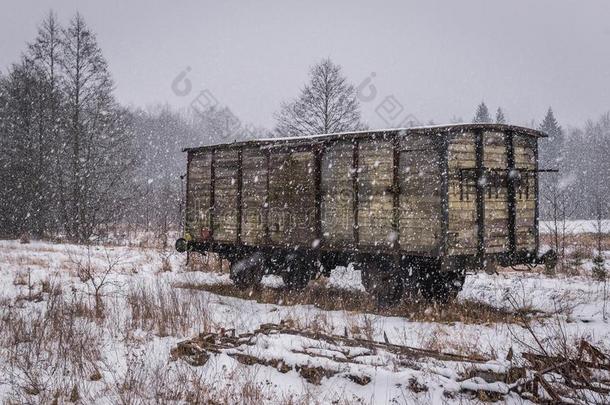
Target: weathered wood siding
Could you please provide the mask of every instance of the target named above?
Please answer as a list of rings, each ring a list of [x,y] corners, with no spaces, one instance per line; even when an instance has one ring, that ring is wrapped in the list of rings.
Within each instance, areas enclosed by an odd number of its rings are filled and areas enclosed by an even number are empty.
[[[265,214],[267,207],[267,169],[266,165],[267,159],[266,151],[261,150],[259,147],[245,147],[242,152],[242,185],[243,189],[242,198],[242,215],[241,240],[244,244],[255,245],[259,245],[265,243]]]
[[[438,148],[439,136],[412,135],[400,138],[399,147],[400,154],[399,163],[400,212],[399,221],[399,240],[400,248],[407,251],[429,253],[440,244],[441,218],[441,180],[440,157]]]
[[[269,226],[271,243],[281,245],[293,245],[310,247],[315,238],[315,201],[313,168],[314,158],[313,152],[310,148],[299,150],[271,150],[269,181],[270,188],[269,193]]]
[[[358,222],[359,246],[382,248],[391,248],[397,236],[392,228],[393,202],[393,197],[390,191],[393,179],[393,149],[391,140],[378,135],[377,139],[369,138],[358,142]]]
[[[514,139],[515,159],[515,165],[519,174],[519,179],[516,189],[516,246],[518,250],[526,250],[531,251],[536,248],[536,203],[537,185],[536,140],[530,137],[522,135],[516,135]]]
[[[187,200],[185,220],[185,230],[195,238],[199,237],[201,228],[209,228],[210,224],[210,193],[211,171],[212,151],[202,151],[191,154],[187,178],[188,182],[187,187]]]
[[[321,159],[321,230],[324,243],[330,247],[341,247],[354,244],[354,181],[356,177],[356,170],[354,166],[355,144],[349,140],[330,143],[324,150]]]
[[[485,231],[484,240],[486,253],[498,253],[507,251],[509,241],[508,240],[508,203],[506,171],[508,166],[505,134],[501,132],[485,132],[483,135],[483,165],[485,169],[485,202],[484,225]]]
[[[512,245],[511,222],[515,223],[514,246],[517,251],[534,251],[537,241],[536,204],[537,185],[536,138],[514,132],[512,138],[500,129],[494,131],[473,129],[462,132],[422,133],[379,132],[369,136],[343,137],[323,142],[252,145],[226,145],[189,153],[186,219],[186,231],[196,239],[200,237],[202,228],[212,228],[213,239],[218,242],[309,247],[318,239],[321,247],[327,249],[359,248],[365,251],[395,251],[417,254],[477,255],[482,252],[488,254],[508,252]],[[510,213],[513,196],[507,176],[511,161],[515,165],[514,218]],[[478,230],[478,205],[482,207],[484,229]],[[482,173],[482,180],[477,203],[477,172]],[[446,218],[442,207],[447,206]],[[442,194],[446,186],[447,196]]]
[[[222,148],[215,151],[215,159],[214,166],[215,176],[213,220],[213,237],[215,241],[232,242],[237,242],[237,198],[238,186],[237,182],[238,164],[238,150],[234,148]]]
[[[448,157],[449,177],[449,254],[477,254],[478,234],[476,192],[476,146],[474,133],[467,132],[453,135],[450,140]],[[507,135],[502,132],[484,132],[482,136],[483,146],[484,222],[484,253],[500,253],[509,251],[509,216],[507,172],[508,164]],[[514,148],[515,169],[519,176],[516,186],[515,217],[516,251],[535,250],[536,234],[535,210],[536,198],[536,159],[535,155],[536,141],[533,137],[515,134],[513,142]]]
[[[447,251],[449,255],[460,254],[475,254],[477,250],[477,226],[476,183],[474,173],[476,166],[476,154],[474,134],[470,132],[453,134],[450,138],[448,149],[448,204],[449,208],[448,223],[448,247]]]

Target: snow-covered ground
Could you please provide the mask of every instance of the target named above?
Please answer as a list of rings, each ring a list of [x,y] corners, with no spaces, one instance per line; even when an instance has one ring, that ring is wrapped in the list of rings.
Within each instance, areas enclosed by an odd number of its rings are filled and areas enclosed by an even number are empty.
[[[567,234],[597,233],[599,229],[598,222],[595,220],[567,220],[565,223],[565,230]],[[540,221],[539,227],[542,234],[551,234],[555,228],[553,221]],[[601,229],[602,233],[610,233],[610,220],[601,220]],[[560,233],[563,228],[564,224],[561,221],[557,226]]]
[[[491,359],[487,367],[504,367],[510,348],[519,360],[519,353],[537,345],[536,340],[549,347],[584,339],[607,351],[610,347],[610,294],[602,284],[587,277],[547,277],[536,273],[502,272],[497,275],[469,275],[458,302],[470,305],[474,302],[527,316],[532,332],[522,326],[517,315],[513,321],[470,316],[448,322],[433,320],[444,309],[431,306],[423,311],[429,320],[406,313],[392,316],[354,311],[328,311],[311,304],[293,305],[270,304],[218,294],[199,288],[203,285],[231,284],[227,274],[186,271],[185,256],[168,251],[135,247],[82,246],[41,242],[0,241],[0,401],[47,403],[58,397],[60,402],[76,399],[84,403],[216,402],[303,403],[477,403],[481,402],[463,389],[474,381],[464,380],[459,366],[432,361],[416,364],[408,372],[395,365],[396,358],[377,356],[366,368],[373,380],[364,386],[339,376],[323,378],[319,385],[307,382],[296,372],[283,373],[270,366],[242,364],[224,353],[212,357],[204,366],[196,367],[179,360],[170,362],[170,351],[178,342],[203,332],[234,328],[239,333],[252,331],[262,324],[289,321],[299,326],[332,334],[354,333],[379,341],[460,354],[479,355]],[[358,272],[337,267],[325,286],[362,292]],[[281,340],[263,339],[252,349],[276,356],[310,342]],[[270,287],[281,285],[281,280],[268,276],[264,281]],[[414,389],[408,384],[413,378],[426,389]],[[515,404],[522,401],[515,394],[504,399]],[[96,308],[95,289],[97,285],[100,299]]]

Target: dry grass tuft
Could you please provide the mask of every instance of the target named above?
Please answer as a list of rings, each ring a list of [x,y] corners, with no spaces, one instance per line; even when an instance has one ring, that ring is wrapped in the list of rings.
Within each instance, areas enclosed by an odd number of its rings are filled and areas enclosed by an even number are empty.
[[[48,287],[53,293],[40,294],[44,299],[44,305],[31,308],[28,312],[21,311],[16,306],[9,304],[0,311],[0,347],[4,348],[0,365],[0,374],[6,377],[11,387],[9,394],[9,402],[22,403],[33,403],[32,395],[36,397],[36,403],[51,403],[57,398],[70,394],[74,386],[70,381],[78,376],[89,375],[95,370],[95,363],[100,361],[102,341],[99,330],[87,322],[80,322],[78,316],[79,306],[84,305],[81,297],[66,298],[56,287]],[[73,378],[67,379],[68,374]]]
[[[21,271],[17,271],[13,280],[13,285],[18,286],[25,286],[29,285],[30,279],[30,271],[25,271],[19,270]]]
[[[209,303],[206,297],[193,291],[178,290],[156,282],[153,286],[135,285],[130,286],[127,295],[127,303],[129,307],[131,316],[128,320],[127,329],[133,330],[137,329],[154,333],[159,336],[187,336],[195,330],[199,332],[205,332],[211,330]]]
[[[312,283],[302,291],[294,291],[283,288],[271,288],[263,287],[241,290],[231,284],[215,284],[211,285],[190,283],[177,283],[175,287],[186,289],[205,290],[219,295],[235,297],[248,300],[255,300],[260,303],[284,305],[313,305],[324,310],[355,311],[390,316],[399,316],[408,318],[415,321],[424,321],[446,323],[460,322],[474,324],[488,324],[502,322],[514,323],[519,321],[521,315],[530,316],[543,316],[531,309],[525,308],[520,309],[520,313],[497,308],[482,302],[470,300],[456,301],[439,305],[432,304],[424,300],[410,301],[406,298],[402,300],[400,304],[391,308],[379,308],[372,297],[364,292],[330,288]]]
[[[200,271],[207,272],[228,273],[229,271],[230,263],[214,253],[201,254],[195,253],[190,253],[188,257],[188,262],[186,267],[186,271]]]

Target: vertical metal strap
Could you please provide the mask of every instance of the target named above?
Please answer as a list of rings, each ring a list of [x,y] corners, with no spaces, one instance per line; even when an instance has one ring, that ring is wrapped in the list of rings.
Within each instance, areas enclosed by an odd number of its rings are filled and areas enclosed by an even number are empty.
[[[241,243],[242,223],[243,201],[243,149],[244,148],[240,147],[237,152],[237,178],[236,180],[237,184],[236,203],[237,207],[236,222],[236,240],[238,244]]]
[[[359,217],[358,213],[359,209],[359,174],[358,170],[359,164],[359,141],[354,138],[353,143],[352,170],[353,170],[352,177],[352,189],[353,201],[352,200],[353,208],[353,232],[354,246],[358,247],[359,243]]]
[[[264,149],[265,163],[265,171],[266,175],[265,182],[265,201],[263,209],[263,228],[264,236],[263,236],[265,244],[269,244],[270,242],[269,211],[270,213],[270,153],[269,149]]]
[[[534,230],[535,246],[535,250],[534,254],[537,255],[539,250],[539,185],[539,161],[538,142],[539,138],[532,138],[534,154],[535,164],[535,171],[532,175],[534,176],[534,195],[535,205]]]
[[[314,238],[322,241],[321,207],[322,200],[321,191],[321,167],[322,155],[324,151],[324,144],[314,145],[313,156],[313,162],[314,166],[313,169],[314,191]]]
[[[484,150],[483,130],[478,129],[474,131],[475,139],[476,189],[476,196],[477,232],[477,255],[481,268],[484,264],[485,256],[485,185]]]
[[[440,236],[441,236],[438,247],[438,254],[442,257],[446,255],[448,248],[449,213],[449,203],[448,199],[449,185],[449,181],[448,177],[449,173],[448,162],[448,149],[450,133],[445,133],[440,135],[440,140],[437,144],[440,187],[440,219]]]
[[[506,176],[507,182],[507,199],[508,221],[508,249],[511,259],[513,258],[516,251],[516,192],[515,187],[518,180],[517,178],[518,174],[515,167],[514,144],[514,132],[510,130],[505,133],[505,143],[507,162]]]
[[[211,152],[210,173],[210,193],[209,210],[210,226],[211,238],[214,239],[214,222],[215,200],[215,161],[216,157],[215,156],[216,152],[213,148]]]
[[[400,186],[399,170],[400,164],[400,139],[398,133],[395,133],[392,138],[392,151],[393,155],[392,174],[392,184],[391,188],[393,200],[392,221],[392,227],[394,234],[394,238],[392,244],[392,249],[398,249],[400,245]]]
[[[192,156],[193,152],[188,150],[187,155],[187,161],[186,184],[186,192],[185,197],[184,224],[183,231],[186,232],[189,228],[191,224],[190,223],[191,219],[189,214],[194,209],[191,207],[190,196],[190,180],[189,182],[191,168]]]

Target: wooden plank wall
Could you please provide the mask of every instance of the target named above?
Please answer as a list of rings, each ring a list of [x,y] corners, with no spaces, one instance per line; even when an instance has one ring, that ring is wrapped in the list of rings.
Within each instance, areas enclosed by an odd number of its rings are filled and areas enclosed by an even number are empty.
[[[536,181],[537,177],[536,152],[536,140],[530,137],[522,135],[515,135],[514,139],[515,159],[515,165],[520,172],[520,177],[516,191],[516,244],[517,250],[526,250],[530,251],[536,249]]]
[[[439,164],[440,156],[437,148],[438,136],[420,135],[411,135],[400,139],[399,146],[400,150],[399,171],[400,198],[399,237],[400,248],[407,251],[420,252],[431,252],[440,243],[441,211],[441,172]]]
[[[359,165],[358,170],[358,204],[359,246],[369,246],[388,249],[392,247],[396,237],[392,228],[393,202],[393,196],[389,191],[393,181],[393,151],[391,139],[385,140],[381,136],[376,140],[371,138],[360,140],[358,144]]]
[[[324,245],[329,248],[355,247],[355,234],[361,235],[358,247],[390,249],[395,238],[392,220],[394,209],[391,188],[393,181],[393,141],[389,136],[355,142],[349,138],[326,145],[321,156],[321,233]],[[257,146],[242,148],[242,193],[241,242],[250,245],[272,244],[277,245],[289,244],[309,246],[316,237],[315,230],[314,179],[313,172],[314,156],[312,148],[293,151],[287,148],[261,149]],[[399,164],[400,188],[399,240],[401,249],[416,252],[430,252],[438,244],[440,217],[440,173],[437,153],[430,136],[403,137],[398,144],[400,152]],[[220,148],[214,152],[215,204],[213,224],[215,241],[237,242],[238,149]],[[187,212],[187,226],[192,234],[198,237],[201,228],[210,226],[210,194],[212,151],[194,153],[189,170],[189,206]],[[265,240],[265,209],[269,210],[269,241]],[[358,213],[354,211],[354,189],[358,190]],[[360,222],[359,230],[354,232],[356,213]],[[269,172],[267,172],[267,152],[269,156]],[[269,192],[267,202],[267,181]]]
[[[209,228],[210,224],[210,195],[211,165],[212,155],[211,151],[199,151],[191,154],[187,177],[187,200],[185,220],[185,231],[190,234],[195,238],[199,237],[201,228]]]
[[[215,151],[215,160],[214,164],[215,180],[215,187],[214,192],[215,200],[213,214],[213,236],[214,240],[226,242],[237,242],[237,215],[238,181],[237,177],[238,167],[238,150],[233,148],[220,148]]]
[[[267,175],[266,164],[266,152],[255,146],[256,147],[244,147],[242,153],[242,186],[244,191],[242,197],[242,215],[241,240],[244,244],[253,245],[259,245],[265,243],[265,225],[264,220],[267,201],[266,196]]]
[[[448,158],[449,176],[449,245],[448,254],[477,254],[477,230],[476,179],[473,175],[476,164],[476,152],[475,137],[473,133],[467,132],[453,135],[450,141]],[[483,165],[485,169],[484,206],[484,252],[488,254],[509,252],[510,248],[508,193],[506,177],[506,170],[508,166],[507,134],[495,132],[483,132]],[[535,218],[536,196],[536,139],[523,135],[515,134],[513,139],[515,167],[520,174],[520,180],[516,182],[516,251],[530,250],[536,249],[536,225]]]
[[[321,159],[321,230],[324,242],[329,248],[346,246],[354,244],[354,211],[353,207],[354,199],[353,181],[356,174],[356,170],[353,165],[355,144],[348,140],[334,142],[325,148]]]
[[[238,230],[241,229],[241,242],[250,245],[287,245],[309,247],[320,235],[325,248],[357,247],[387,251],[396,247],[405,252],[433,254],[442,242],[441,171],[439,141],[443,135],[407,135],[395,140],[394,134],[378,134],[376,138],[340,139],[323,145],[320,161],[320,206],[318,212],[315,198],[317,161],[313,145],[275,147],[245,146],[240,148],[224,147],[191,153],[188,175],[186,230],[197,238],[202,227],[213,226],[214,240],[225,242],[238,242]],[[475,171],[476,165],[475,133],[470,132],[449,134],[447,152],[448,221],[447,254],[477,254],[477,212]],[[506,134],[486,131],[483,135],[483,166],[488,170],[485,175],[497,178],[485,186],[484,203],[484,245],[486,254],[508,251],[508,197],[504,171],[507,167]],[[514,134],[514,166],[522,173],[515,192],[516,250],[535,250],[536,168],[536,140],[527,136]],[[210,198],[214,198],[214,216],[210,219]],[[242,212],[239,226],[238,205],[241,201]],[[240,181],[243,188],[240,199],[238,188]],[[242,177],[238,179],[240,160]],[[398,160],[398,171],[393,169]],[[397,145],[399,154],[393,153]],[[395,183],[395,171],[399,177]],[[214,182],[214,191],[209,187]]]
[[[467,173],[473,173],[476,166],[476,155],[474,134],[470,132],[452,134],[448,148],[448,180],[449,184],[448,195],[449,214],[448,219],[448,244],[447,251],[449,255],[464,254],[477,254],[476,183],[473,176],[468,177]]]
[[[483,166],[488,169],[486,173],[485,206],[485,217],[484,221],[485,233],[484,239],[486,253],[498,253],[508,251],[508,215],[506,171],[507,167],[507,151],[505,138],[505,134],[500,132],[485,132],[483,135],[484,151],[483,156]]]
[[[270,239],[273,244],[284,245],[297,245],[310,247],[315,237],[315,188],[313,172],[314,168],[314,154],[312,149],[310,147],[300,150],[276,149],[271,151],[269,182],[270,186],[269,193],[269,223]]]

